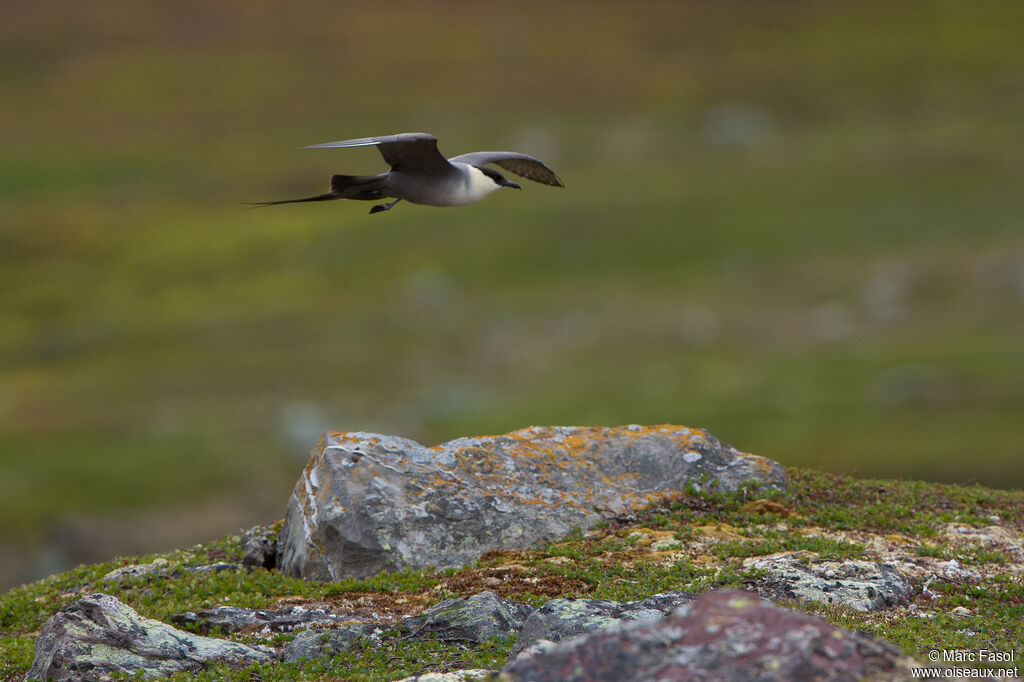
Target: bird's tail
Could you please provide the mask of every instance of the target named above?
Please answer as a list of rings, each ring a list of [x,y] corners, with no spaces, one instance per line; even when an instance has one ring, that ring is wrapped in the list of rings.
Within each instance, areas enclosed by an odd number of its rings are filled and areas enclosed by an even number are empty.
[[[332,175],[330,183],[330,192],[323,194],[303,198],[261,202],[246,202],[247,205],[260,206],[266,206],[283,204],[334,200],[339,199],[374,200],[389,196],[384,193],[384,180],[386,174],[371,176]]]
[[[387,174],[368,176],[336,175],[331,175],[330,188],[330,193],[338,198],[343,198],[361,200],[374,200],[389,196],[385,192],[384,182]]]
[[[267,206],[291,203],[295,203],[333,200],[343,198],[342,196],[332,193],[327,193],[311,197],[293,199],[259,202],[242,202],[246,205],[255,206]]]

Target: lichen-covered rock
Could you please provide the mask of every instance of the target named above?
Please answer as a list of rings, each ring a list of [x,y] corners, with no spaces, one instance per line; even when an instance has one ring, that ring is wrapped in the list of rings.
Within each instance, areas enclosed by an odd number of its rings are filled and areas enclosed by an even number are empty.
[[[264,610],[225,606],[172,615],[169,620],[178,625],[188,625],[205,634],[214,631],[220,631],[228,634],[256,626],[267,632],[290,632],[296,629],[305,629],[329,626],[335,623],[351,620],[347,617],[334,614],[325,608],[309,608],[301,606],[291,606],[275,610]]]
[[[530,615],[520,631],[512,650],[513,655],[541,640],[559,641],[587,633],[619,625],[625,622],[640,620],[654,621],[691,602],[697,595],[693,593],[676,591],[654,595],[641,601],[627,602],[593,599],[576,599],[560,598],[549,601]]]
[[[312,659],[328,657],[332,657],[346,650],[357,640],[374,636],[381,631],[371,624],[351,624],[329,629],[306,630],[299,633],[283,650],[282,657],[285,662],[297,662],[304,659]]]
[[[481,669],[463,669],[445,673],[431,672],[409,676],[396,682],[465,682],[468,680],[484,680],[489,678],[493,673],[493,671]]]
[[[171,563],[166,558],[158,558],[152,562],[144,564],[133,564],[120,567],[112,570],[103,576],[102,580],[115,581],[126,580],[139,577],[146,575],[160,574],[164,574],[168,572]]]
[[[636,621],[556,643],[549,643],[528,648],[503,668],[503,679],[518,682],[617,682],[623,680],[715,680],[721,682],[789,682],[796,680],[851,682],[868,678],[876,681],[906,679],[909,664],[892,645],[829,625],[810,615],[779,608],[753,594],[736,590],[724,590],[701,595],[691,604],[657,621]]]
[[[463,566],[490,549],[525,548],[558,539],[576,527],[589,528],[605,513],[620,514],[692,485],[734,490],[749,481],[777,489],[786,485],[785,471],[772,461],[725,446],[704,431],[675,426],[609,428],[571,427],[534,427],[499,436],[458,439],[432,448],[398,437],[355,432],[325,434],[314,451],[290,499],[279,541],[281,570],[306,578],[332,579],[431,566],[443,568]]]
[[[861,561],[814,561],[805,564],[792,554],[746,560],[745,566],[766,571],[768,575],[763,581],[762,593],[773,599],[787,598],[807,602],[818,602],[843,606],[860,611],[877,611],[907,603],[915,594],[911,584],[893,568],[882,563]]]
[[[208,573],[237,572],[242,567],[238,564],[227,562],[215,562],[217,563],[195,566],[182,566],[179,570],[183,572],[195,573],[199,574]]]
[[[481,644],[492,638],[512,638],[519,632],[527,618],[535,609],[526,603],[506,601],[490,590],[465,598],[456,598],[444,600],[415,617],[406,619],[402,624],[411,637],[426,635],[449,641],[466,641]]]
[[[212,663],[242,664],[271,661],[277,658],[272,651],[235,642],[205,637],[178,630],[161,622],[143,617],[112,595],[96,594],[79,601],[48,620],[37,640],[35,660],[26,680],[100,680],[114,673],[139,674],[148,678],[164,677],[179,672],[195,672]]]

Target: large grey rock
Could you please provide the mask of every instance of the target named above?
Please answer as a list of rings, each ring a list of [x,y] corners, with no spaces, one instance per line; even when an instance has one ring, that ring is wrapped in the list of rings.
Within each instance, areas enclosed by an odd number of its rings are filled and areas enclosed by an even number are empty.
[[[745,566],[766,571],[767,575],[762,581],[761,593],[773,599],[793,599],[805,602],[817,602],[848,607],[860,611],[877,611],[908,603],[914,596],[913,586],[893,568],[882,563],[862,561],[823,561],[804,563],[797,556],[784,555],[746,560]]]
[[[244,664],[275,660],[275,654],[267,649],[187,633],[155,620],[145,618],[111,595],[95,594],[77,602],[64,611],[57,613],[46,622],[37,640],[35,660],[26,680],[99,680],[113,673],[139,674],[148,678],[162,677],[180,672],[197,672],[210,663]]]
[[[677,591],[654,595],[642,601],[627,602],[593,599],[577,599],[561,598],[550,600],[530,615],[519,632],[512,650],[513,655],[541,640],[559,641],[636,620],[655,621],[689,603],[697,596],[693,593]]]
[[[283,650],[282,657],[285,662],[296,662],[306,659],[314,659],[334,656],[346,650],[355,642],[364,638],[369,638],[379,634],[380,630],[373,625],[360,623],[347,625],[329,629],[307,630],[300,632]]]
[[[417,616],[405,620],[402,624],[409,633],[407,637],[426,635],[449,641],[464,641],[481,644],[492,638],[514,638],[535,608],[525,603],[506,601],[490,590],[466,598],[456,598],[444,600]]]
[[[518,682],[620,682],[624,680],[713,680],[721,682],[790,682],[794,680],[839,681],[906,679],[909,662],[890,644],[835,627],[809,615],[775,606],[753,594],[734,589],[701,594],[693,603],[658,621],[637,621],[556,643],[542,642],[523,651],[503,668],[503,679]]]
[[[590,528],[604,513],[621,514],[692,485],[734,490],[750,480],[775,489],[787,485],[782,467],[762,457],[739,452],[702,431],[677,426],[607,428],[573,427],[534,427],[499,436],[459,439],[431,448],[403,438],[365,433],[326,433],[316,447],[290,499],[279,541],[281,570],[297,576],[322,579],[365,576],[407,568],[458,567],[477,559],[487,549],[524,548],[559,539],[575,527]]]

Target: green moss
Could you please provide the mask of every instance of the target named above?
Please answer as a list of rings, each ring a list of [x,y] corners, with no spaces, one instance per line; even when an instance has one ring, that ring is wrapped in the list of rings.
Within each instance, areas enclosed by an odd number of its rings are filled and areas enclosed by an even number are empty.
[[[437,574],[428,570],[422,571],[406,571],[394,573],[386,573],[376,576],[360,579],[345,579],[330,583],[323,593],[328,596],[344,594],[348,592],[376,591],[395,592],[412,592],[427,589],[438,584],[440,578],[444,573]]]
[[[783,538],[774,537],[770,539],[750,541],[731,541],[718,543],[713,550],[717,557],[746,557],[759,556],[778,552],[806,550],[814,552],[827,559],[841,560],[855,557],[862,554],[864,550],[863,545],[817,537],[798,536]]]
[[[975,547],[960,551],[954,554],[954,557],[966,564],[972,564],[977,565],[993,563],[998,564],[1005,564],[1010,563],[1014,560],[1003,551],[999,550],[994,550],[983,547]]]

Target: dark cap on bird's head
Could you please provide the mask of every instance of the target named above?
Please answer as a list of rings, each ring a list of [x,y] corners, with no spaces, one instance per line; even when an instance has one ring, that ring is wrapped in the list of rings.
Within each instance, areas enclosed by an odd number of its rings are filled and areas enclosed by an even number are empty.
[[[517,183],[510,181],[500,173],[490,168],[477,166],[475,167],[492,180],[500,187],[509,187],[517,189],[521,189],[521,186]]]

